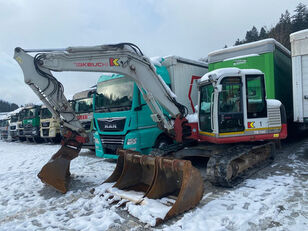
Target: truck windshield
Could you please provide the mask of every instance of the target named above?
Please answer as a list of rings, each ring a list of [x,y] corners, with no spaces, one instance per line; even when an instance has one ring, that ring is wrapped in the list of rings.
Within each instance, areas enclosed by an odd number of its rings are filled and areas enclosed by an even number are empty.
[[[22,110],[18,115],[18,121],[22,121],[24,118],[25,114],[25,110]]]
[[[2,120],[0,125],[1,127],[5,127],[8,126],[9,122],[8,124],[8,120]]]
[[[98,83],[97,90],[95,110],[98,111],[108,112],[113,111],[122,111],[131,110],[132,104],[134,81],[130,80],[126,77],[118,78]]]
[[[52,114],[49,110],[48,108],[44,108],[42,109],[41,110],[41,116],[40,114],[41,118],[41,119],[45,119],[52,118]]]
[[[83,99],[75,100],[73,104],[73,108],[74,110],[77,114],[84,113],[88,113],[93,111],[92,104],[93,106],[93,98],[85,98]]]
[[[29,109],[25,109],[25,114],[24,119],[28,119],[35,118],[36,114],[36,108],[33,108]]]
[[[12,117],[11,115],[10,122],[13,123],[18,121],[18,116],[17,115],[13,115]]]

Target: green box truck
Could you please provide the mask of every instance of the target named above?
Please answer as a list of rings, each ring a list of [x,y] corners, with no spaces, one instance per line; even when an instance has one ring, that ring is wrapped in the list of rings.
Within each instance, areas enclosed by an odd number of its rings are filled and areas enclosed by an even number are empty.
[[[285,107],[288,121],[293,122],[293,107],[292,84],[292,72],[291,55],[289,50],[272,38],[259,41],[219,50],[209,53],[208,57],[209,67],[209,71],[215,70],[220,68],[235,67],[242,69],[257,69],[263,72],[265,75],[266,95],[267,99],[277,99],[281,101]]]

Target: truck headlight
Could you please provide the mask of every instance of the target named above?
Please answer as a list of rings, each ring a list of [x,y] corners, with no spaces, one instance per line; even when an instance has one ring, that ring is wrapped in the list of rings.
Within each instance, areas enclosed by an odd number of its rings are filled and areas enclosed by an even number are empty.
[[[129,138],[131,139],[127,139],[127,143],[125,144],[129,145],[133,145],[137,143],[137,138]]]

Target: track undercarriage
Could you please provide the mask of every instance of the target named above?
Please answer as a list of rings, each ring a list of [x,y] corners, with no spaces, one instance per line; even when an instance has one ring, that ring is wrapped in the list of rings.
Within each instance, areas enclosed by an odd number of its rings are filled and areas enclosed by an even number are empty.
[[[195,147],[189,147],[181,150],[173,154],[174,158],[181,159],[190,159],[201,171],[205,169],[206,173],[205,180],[209,181],[214,185],[226,187],[232,187],[240,183],[255,172],[255,168],[265,165],[273,160],[275,151],[275,143],[271,142],[259,143],[228,144],[216,145],[218,144],[206,145],[199,145]]]

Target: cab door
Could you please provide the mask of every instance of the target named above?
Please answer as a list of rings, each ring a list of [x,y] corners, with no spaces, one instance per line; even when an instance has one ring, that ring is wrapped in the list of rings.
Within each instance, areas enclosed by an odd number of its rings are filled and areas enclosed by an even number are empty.
[[[220,83],[223,87],[219,93],[218,100],[218,121],[219,133],[228,133],[235,132],[244,131],[245,127],[244,128],[243,109],[243,98],[242,87],[243,85],[241,77],[227,77],[222,79]]]

